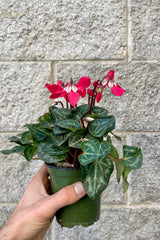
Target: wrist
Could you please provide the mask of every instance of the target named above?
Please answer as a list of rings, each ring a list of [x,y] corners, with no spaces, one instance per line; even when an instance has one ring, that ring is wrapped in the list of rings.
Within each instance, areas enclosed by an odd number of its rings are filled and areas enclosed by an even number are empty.
[[[18,239],[16,237],[16,232],[14,228],[10,223],[6,223],[0,230],[0,239],[7,240],[14,240]]]

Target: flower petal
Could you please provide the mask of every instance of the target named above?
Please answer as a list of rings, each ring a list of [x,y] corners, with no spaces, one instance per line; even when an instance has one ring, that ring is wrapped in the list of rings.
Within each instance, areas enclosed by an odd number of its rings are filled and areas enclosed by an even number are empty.
[[[89,87],[91,83],[91,79],[89,77],[83,76],[83,78],[82,76],[76,86],[78,88],[84,88],[82,89]]]
[[[63,83],[61,80],[58,80],[57,83],[57,85],[61,86]]]
[[[98,91],[96,98],[97,103],[99,103],[100,99],[101,101],[102,96],[103,95],[99,92]]]
[[[56,84],[46,84],[45,87],[49,89],[48,90],[52,93],[62,93],[63,92],[63,88]]]
[[[107,74],[107,78],[106,76],[107,80],[112,79],[113,81],[114,77],[114,70],[110,70]]]
[[[114,84],[113,87],[111,89],[112,93],[116,96],[122,96],[124,92],[126,92],[126,90],[124,90],[124,89],[119,86],[121,85],[116,84],[116,87]]]
[[[82,98],[84,98],[86,95],[86,89],[80,89],[77,91]]]
[[[79,99],[79,95],[78,92],[74,92],[71,90],[67,95],[67,101],[74,107],[77,103]]]

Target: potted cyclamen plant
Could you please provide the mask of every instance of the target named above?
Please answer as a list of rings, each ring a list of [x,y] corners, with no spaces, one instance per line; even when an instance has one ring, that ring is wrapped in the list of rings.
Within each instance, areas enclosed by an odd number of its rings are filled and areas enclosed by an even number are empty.
[[[61,101],[55,101],[54,105],[49,107],[49,112],[39,117],[37,124],[25,124],[28,130],[16,136],[10,137],[10,141],[18,144],[10,150],[6,150],[0,151],[4,154],[18,153],[22,155],[29,161],[33,158],[40,159],[46,163],[51,180],[51,184],[53,193],[67,185],[79,180],[82,181],[84,187],[87,194],[82,200],[72,205],[62,208],[56,214],[57,220],[62,226],[69,227],[76,225],[80,225],[87,226],[92,224],[98,220],[100,212],[100,196],[107,186],[115,165],[117,173],[117,180],[119,183],[121,176],[123,179],[123,185],[124,193],[128,188],[128,184],[127,177],[131,170],[135,170],[141,167],[143,158],[141,149],[137,147],[123,145],[123,158],[119,158],[119,155],[111,140],[111,134],[120,141],[120,137],[111,132],[115,129],[115,117],[112,115],[108,115],[108,111],[101,107],[95,106],[95,103],[100,101],[105,87],[109,87],[114,95],[121,96],[126,91],[114,82],[114,72],[112,69],[104,78],[93,83],[93,89],[88,89],[91,83],[91,79],[87,77],[81,77],[78,83],[74,84],[72,79],[66,84],[59,80],[56,84],[46,84],[46,86],[52,94],[49,98],[54,99],[64,97],[66,102],[66,108]],[[87,92],[88,96],[88,100],[87,104],[77,106],[80,97],[84,98]],[[59,103],[60,107],[56,107]]]

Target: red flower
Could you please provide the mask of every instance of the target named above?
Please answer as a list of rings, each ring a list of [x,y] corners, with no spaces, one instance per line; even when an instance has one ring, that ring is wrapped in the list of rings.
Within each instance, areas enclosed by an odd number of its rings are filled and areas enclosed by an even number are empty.
[[[101,101],[103,91],[106,85],[103,85],[102,82],[98,82],[98,84],[96,81],[93,83],[94,89],[96,85],[96,89],[95,94],[97,103],[99,103],[100,99]],[[88,89],[87,92],[90,96],[93,96],[93,90]]]
[[[123,95],[124,92],[126,92],[126,90],[122,88],[121,87],[121,86],[117,84],[114,80],[114,70],[112,70],[108,72],[106,77],[107,81],[108,82],[104,85],[110,87],[112,92],[115,96],[119,96]]]
[[[52,93],[50,97],[51,99],[55,99],[59,97],[63,97],[65,96],[65,92],[63,91],[64,87],[62,87],[63,85],[62,81],[58,81],[57,84],[46,84],[45,87],[49,89],[48,90]]]
[[[49,90],[52,94],[50,97],[50,98],[55,99],[59,97],[65,97],[66,100],[74,107],[77,103],[79,99],[80,95],[83,99],[85,97],[86,93],[86,88],[89,87],[90,83],[91,83],[91,79],[87,77],[84,76],[83,78],[82,76],[77,84],[74,84],[72,79],[71,78],[71,82],[64,85],[61,81],[57,81],[59,82],[56,84],[51,84],[53,85],[47,84],[45,85]]]

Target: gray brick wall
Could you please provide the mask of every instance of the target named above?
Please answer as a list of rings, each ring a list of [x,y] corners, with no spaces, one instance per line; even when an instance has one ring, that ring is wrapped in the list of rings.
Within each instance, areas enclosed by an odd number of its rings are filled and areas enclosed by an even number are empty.
[[[122,185],[116,183],[114,173],[109,186],[102,195],[102,207],[100,220],[89,228],[76,227],[72,229],[60,228],[58,224],[54,221],[45,239],[52,240],[67,240],[71,239],[82,240],[124,240],[128,239],[135,240],[160,240],[160,176],[159,172],[160,166],[160,90],[159,84],[160,72],[160,0],[146,0],[142,1],[130,0],[109,0],[105,1],[95,0],[37,0],[33,1],[7,0],[0,0],[0,150],[11,146],[6,138],[23,130],[24,123],[35,122],[38,116],[46,111],[51,102],[48,97],[49,93],[44,87],[45,83],[53,83],[60,79],[65,81],[72,77],[76,81],[85,74],[95,80],[101,77],[110,69],[115,69],[115,78],[128,92],[120,98],[111,95],[109,91],[105,93],[101,105],[106,107],[112,113],[116,115],[117,121],[116,130],[118,134],[122,136],[122,143],[131,144],[142,147],[144,158],[144,163],[141,169],[131,174],[129,178],[130,187],[125,195],[122,191]],[[40,161],[33,161],[29,163],[17,155],[7,157],[0,154],[0,214],[1,218],[0,225],[3,225],[15,207],[23,193],[29,181],[42,164]]]

